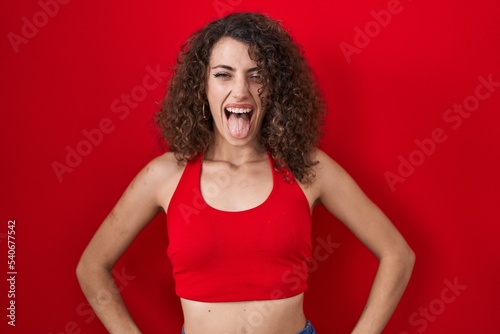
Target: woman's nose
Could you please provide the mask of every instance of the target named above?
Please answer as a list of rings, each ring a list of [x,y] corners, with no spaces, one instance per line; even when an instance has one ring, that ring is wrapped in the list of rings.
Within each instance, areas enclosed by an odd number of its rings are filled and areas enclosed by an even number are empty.
[[[246,78],[235,78],[234,83],[232,90],[232,93],[233,97],[240,99],[246,97],[248,94],[248,89],[249,91],[248,84]]]

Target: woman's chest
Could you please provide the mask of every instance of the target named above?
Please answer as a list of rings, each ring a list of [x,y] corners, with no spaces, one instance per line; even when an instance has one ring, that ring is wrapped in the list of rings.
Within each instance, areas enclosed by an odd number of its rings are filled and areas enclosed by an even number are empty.
[[[205,165],[200,178],[200,190],[202,198],[210,207],[224,211],[245,211],[257,207],[265,202],[272,193],[274,186],[273,174],[268,165],[260,164],[253,166],[235,169],[222,165]]]

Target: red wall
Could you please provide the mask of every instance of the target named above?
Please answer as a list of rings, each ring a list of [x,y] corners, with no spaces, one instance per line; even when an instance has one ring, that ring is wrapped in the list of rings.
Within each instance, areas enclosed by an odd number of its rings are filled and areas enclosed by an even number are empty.
[[[165,82],[180,46],[191,32],[228,11],[260,10],[282,20],[305,51],[328,102],[329,112],[321,147],[346,168],[403,233],[418,256],[413,278],[385,333],[491,333],[500,331],[497,316],[500,309],[498,225],[500,217],[498,188],[500,85],[500,27],[498,20],[500,6],[496,0],[428,1],[412,0],[274,2],[261,0],[175,1],[151,1],[141,4],[135,1],[88,2],[63,0],[19,1],[2,1],[0,26],[1,44],[0,116],[1,138],[0,297],[1,333],[102,333],[106,332],[90,311],[73,273],[82,250],[135,174],[162,150],[152,118],[165,89]],[[376,267],[376,260],[341,223],[319,208],[314,215],[314,247],[331,242],[331,254],[311,269],[305,309],[320,333],[348,333],[362,310]],[[144,333],[178,333],[183,319],[165,254],[167,239],[163,216],[156,218],[116,266],[117,282],[134,316]],[[9,220],[15,220],[16,264],[15,286],[16,327],[7,326],[10,285],[6,285]]]

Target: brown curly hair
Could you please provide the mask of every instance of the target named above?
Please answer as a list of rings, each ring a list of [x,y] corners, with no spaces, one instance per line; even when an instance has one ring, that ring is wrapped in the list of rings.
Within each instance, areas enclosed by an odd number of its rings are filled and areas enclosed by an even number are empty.
[[[266,98],[261,97],[263,109],[265,113],[259,139],[262,148],[269,151],[275,162],[275,169],[284,173],[286,179],[292,179],[289,172],[302,183],[311,183],[315,176],[312,168],[317,162],[311,160],[310,153],[317,147],[320,135],[320,131],[325,111],[325,105],[302,51],[278,21],[273,20],[264,15],[255,13],[234,13],[212,22],[190,36],[181,49],[166,95],[156,119],[170,150],[174,153],[179,162],[185,162],[207,151],[214,138],[213,120],[204,118],[202,110],[207,105],[206,86],[208,75],[208,68],[212,47],[223,37],[229,37],[248,45],[250,58],[256,62],[261,71],[263,88],[266,93]]]

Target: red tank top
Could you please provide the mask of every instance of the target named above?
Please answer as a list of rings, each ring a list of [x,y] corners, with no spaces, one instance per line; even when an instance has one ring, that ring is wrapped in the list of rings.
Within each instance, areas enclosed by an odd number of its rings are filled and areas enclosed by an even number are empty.
[[[265,202],[248,210],[233,212],[222,211],[209,206],[202,197],[200,187],[202,160],[201,156],[187,163],[167,210],[167,225],[169,244],[167,252],[172,264],[177,296],[181,298],[205,302],[222,302],[279,299],[294,296],[306,290],[309,264],[311,256],[311,214],[307,198],[296,181],[286,182],[283,174],[274,170],[271,158],[270,162],[273,175],[273,188]]]

